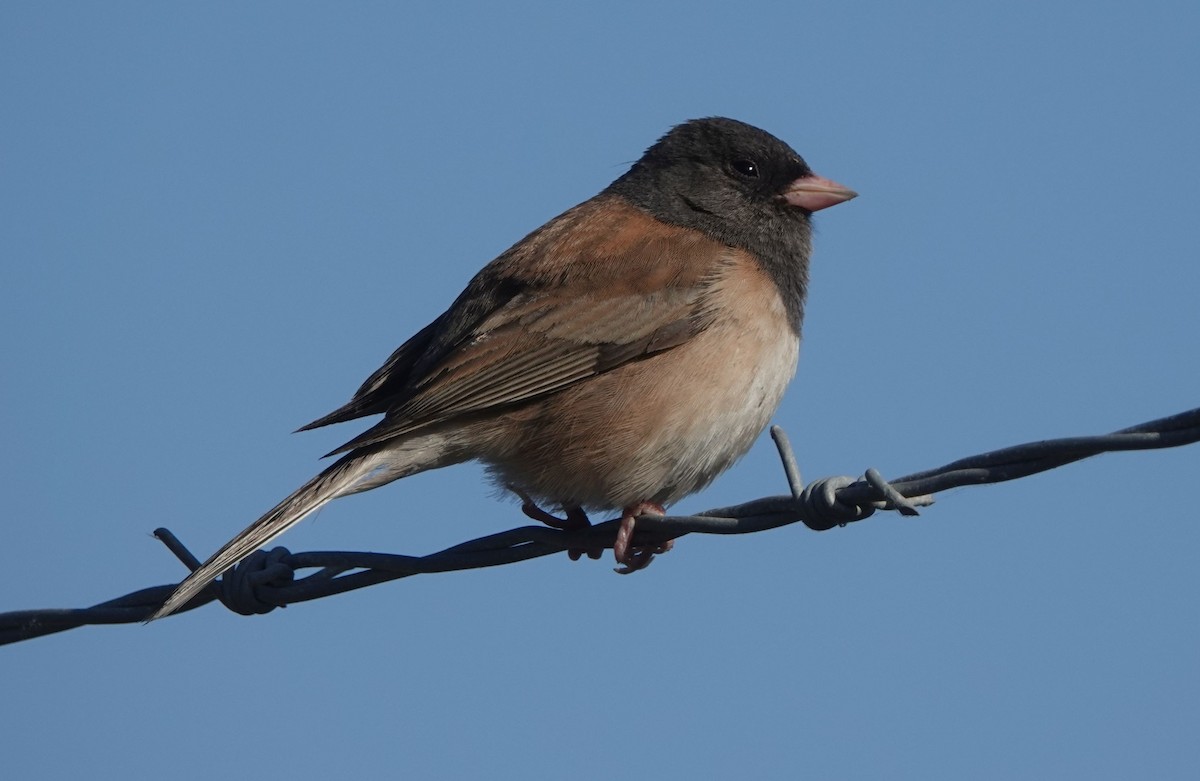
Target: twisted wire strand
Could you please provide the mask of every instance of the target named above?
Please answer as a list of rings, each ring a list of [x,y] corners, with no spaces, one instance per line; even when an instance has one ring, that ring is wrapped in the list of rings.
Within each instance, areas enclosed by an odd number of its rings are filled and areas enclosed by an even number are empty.
[[[786,433],[777,426],[771,429],[789,485],[789,495],[765,497],[688,516],[642,516],[638,521],[636,539],[639,545],[663,542],[691,533],[724,534],[753,533],[800,522],[817,532],[859,521],[884,508],[911,515],[934,502],[932,494],[952,488],[1017,479],[1106,452],[1153,449],[1182,446],[1200,441],[1200,412],[1198,408],[1103,435],[1043,440],[983,453],[889,481],[870,469],[863,478],[831,477],[804,484]],[[252,554],[202,592],[179,612],[186,612],[215,600],[243,615],[263,614],[279,606],[316,599],[414,575],[505,565],[573,549],[612,547],[620,521],[611,520],[580,530],[564,531],[541,526],[524,526],[471,540],[423,557],[363,552],[290,552],[281,547]],[[170,584],[143,589],[87,608],[14,611],[0,614],[0,646],[87,625],[142,622],[162,604],[176,586]],[[200,563],[169,530],[161,528],[154,533],[190,570]],[[297,579],[296,570],[317,569],[313,574]]]

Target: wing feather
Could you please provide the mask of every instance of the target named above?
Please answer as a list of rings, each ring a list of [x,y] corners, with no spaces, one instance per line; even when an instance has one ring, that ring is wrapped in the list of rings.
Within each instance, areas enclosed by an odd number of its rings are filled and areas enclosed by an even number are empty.
[[[695,232],[661,224],[627,204],[599,198],[575,208],[526,239],[481,271],[450,309],[402,347],[362,387],[350,403],[305,428],[385,411],[385,419],[332,453],[346,452],[462,416],[519,405],[622,365],[680,345],[706,328],[712,320],[711,293],[734,251]]]

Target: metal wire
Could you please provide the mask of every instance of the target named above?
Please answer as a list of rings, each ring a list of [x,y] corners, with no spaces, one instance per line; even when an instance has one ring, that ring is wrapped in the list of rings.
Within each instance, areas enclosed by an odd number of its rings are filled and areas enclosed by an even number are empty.
[[[691,516],[639,517],[635,539],[639,546],[657,543],[692,533],[723,534],[752,533],[800,522],[817,532],[865,519],[881,508],[914,515],[917,507],[933,504],[933,493],[956,487],[1012,480],[1106,452],[1175,447],[1200,441],[1200,412],[1199,408],[1104,435],[1037,441],[973,456],[887,482],[872,469],[861,479],[846,477],[825,478],[804,486],[787,437],[779,426],[771,429],[792,493],[760,499]],[[316,599],[418,574],[500,566],[573,549],[612,548],[619,522],[615,519],[580,530],[566,531],[540,526],[525,526],[472,540],[423,557],[360,552],[325,552],[289,553],[284,547],[254,553],[211,585],[179,612],[184,612],[216,600],[244,615],[267,613],[275,607]],[[87,625],[142,622],[155,611],[176,587],[172,584],[143,589],[84,609],[25,610],[0,614],[0,646]],[[167,528],[154,533],[190,570],[198,566],[199,562]],[[318,572],[296,580],[295,570],[318,568]]]

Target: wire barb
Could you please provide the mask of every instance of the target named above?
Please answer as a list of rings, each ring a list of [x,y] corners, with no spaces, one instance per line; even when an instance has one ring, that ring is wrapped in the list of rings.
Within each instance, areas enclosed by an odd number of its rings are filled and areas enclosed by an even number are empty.
[[[804,485],[787,435],[776,425],[771,430],[789,486],[789,495],[766,497],[689,516],[639,516],[634,537],[638,546],[653,546],[692,533],[723,534],[753,533],[800,522],[817,532],[865,519],[882,508],[916,516],[918,507],[932,505],[934,493],[956,487],[1012,480],[1106,452],[1176,447],[1200,441],[1200,412],[1199,408],[1104,435],[1038,441],[972,456],[888,482],[874,469],[867,470],[863,478],[829,477]],[[583,528],[561,530],[540,526],[525,526],[471,540],[423,557],[359,552],[314,552],[293,554],[282,548],[253,553],[202,592],[179,612],[184,612],[219,599],[227,608],[244,615],[262,614],[280,606],[316,599],[412,575],[499,566],[570,550],[612,548],[620,520],[613,520]],[[0,646],[87,625],[133,623],[145,621],[175,589],[173,583],[140,590],[88,608],[14,611],[0,614]],[[190,571],[199,566],[199,561],[168,529],[160,528],[153,533]],[[296,579],[296,570],[316,569],[316,573]]]
[[[161,541],[190,571],[194,571],[200,567],[201,563],[178,539],[170,530],[161,527],[154,530],[153,536]]]
[[[787,434],[781,426],[773,425],[769,428],[771,436],[777,448],[793,498],[799,501],[803,491],[803,482],[797,460]]]
[[[919,515],[914,503],[900,493],[892,484],[888,483],[876,469],[872,468],[866,471],[864,479],[886,499],[883,509],[894,509],[902,515],[909,516],[915,516]],[[930,505],[933,497],[928,497]]]

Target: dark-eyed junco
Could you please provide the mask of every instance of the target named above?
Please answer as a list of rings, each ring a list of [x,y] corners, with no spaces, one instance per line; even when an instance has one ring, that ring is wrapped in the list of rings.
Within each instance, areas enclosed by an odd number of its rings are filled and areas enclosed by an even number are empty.
[[[658,550],[630,545],[636,516],[656,511],[707,485],[746,452],[773,414],[796,367],[811,245],[810,213],[855,197],[855,193],[818,175],[785,143],[755,127],[727,118],[707,118],[674,127],[608,188],[534,231],[481,270],[447,311],[397,349],[344,406],[304,427],[308,429],[382,413],[382,420],[329,455],[343,456],[239,534],[183,581],[153,618],[175,612],[228,568],[334,498],[367,490],[422,471],[478,458],[498,482],[523,497],[527,515],[558,525],[586,524],[585,510],[622,510],[622,522],[614,553],[626,572],[642,568]],[[564,512],[561,522],[543,507]]]

